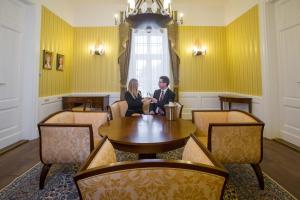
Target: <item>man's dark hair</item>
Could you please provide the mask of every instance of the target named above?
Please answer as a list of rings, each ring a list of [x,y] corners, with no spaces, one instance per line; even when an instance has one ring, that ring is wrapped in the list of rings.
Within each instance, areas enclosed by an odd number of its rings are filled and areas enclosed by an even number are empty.
[[[160,78],[163,82],[164,83],[168,84],[166,85],[169,86],[170,82],[169,78],[166,76],[161,76]]]

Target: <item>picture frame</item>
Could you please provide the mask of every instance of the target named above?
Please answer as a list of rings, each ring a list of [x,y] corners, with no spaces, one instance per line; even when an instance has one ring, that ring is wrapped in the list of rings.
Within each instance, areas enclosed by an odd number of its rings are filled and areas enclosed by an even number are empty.
[[[53,60],[53,54],[52,52],[47,50],[43,50],[43,69],[48,70],[52,70]]]
[[[57,54],[56,57],[56,70],[59,71],[63,71],[64,69],[64,64],[65,60],[64,59],[64,55],[60,54]]]

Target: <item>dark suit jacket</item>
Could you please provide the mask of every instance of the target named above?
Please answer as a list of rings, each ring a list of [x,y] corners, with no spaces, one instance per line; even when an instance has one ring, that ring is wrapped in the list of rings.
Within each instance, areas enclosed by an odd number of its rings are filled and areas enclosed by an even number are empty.
[[[160,102],[159,99],[161,92],[161,90],[159,89],[154,92],[153,98],[155,98],[159,101],[155,104],[151,104],[150,107],[150,113],[151,111],[155,112],[157,108],[158,107],[164,111],[165,113],[164,105],[169,104],[169,102],[174,102],[175,98],[175,93],[173,92],[169,89],[168,88],[164,96],[164,97]]]
[[[127,91],[125,94],[125,100],[126,100],[128,105],[128,109],[126,113],[126,116],[130,116],[135,113],[139,114],[143,114],[143,108],[142,97],[140,93],[138,94],[137,98],[133,98],[133,96]]]

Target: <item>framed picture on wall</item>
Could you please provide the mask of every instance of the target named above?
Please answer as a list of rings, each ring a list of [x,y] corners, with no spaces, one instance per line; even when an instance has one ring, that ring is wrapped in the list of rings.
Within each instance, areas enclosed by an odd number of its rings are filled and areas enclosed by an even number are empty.
[[[56,59],[56,70],[61,71],[63,71],[64,67],[64,55],[60,54],[57,54]]]
[[[43,50],[43,69],[50,70],[52,69],[53,57],[53,53],[49,51],[45,50]]]

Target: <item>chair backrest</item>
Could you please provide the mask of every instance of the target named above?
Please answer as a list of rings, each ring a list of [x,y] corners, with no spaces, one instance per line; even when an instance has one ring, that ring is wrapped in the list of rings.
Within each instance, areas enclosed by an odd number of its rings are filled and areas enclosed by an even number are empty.
[[[74,113],[69,111],[59,112],[50,116],[37,125],[38,126],[40,137],[40,155],[41,161],[45,164],[66,164],[83,163],[87,158],[94,147],[93,129],[92,124],[76,124],[75,122]]]
[[[123,117],[125,117],[126,113],[128,109],[128,105],[126,101],[118,101],[114,102],[109,108],[110,108],[111,119],[115,119]]]
[[[189,164],[191,163],[180,161],[146,160],[141,161],[112,164],[82,172],[78,174],[74,178],[78,187],[82,199],[108,199],[112,196],[116,199],[139,199],[139,198],[156,200],[165,199],[173,200],[174,199],[203,199],[218,200],[222,198],[222,193],[225,181],[226,181],[227,173],[221,170],[203,165]]]
[[[165,199],[183,199],[181,200],[190,199],[221,199],[223,195],[224,186],[228,176],[227,172],[222,165],[213,160],[210,153],[198,142],[196,137],[192,134],[185,148],[184,158],[188,159],[193,157],[203,157],[199,160],[200,164],[195,160],[188,161],[184,160],[178,161],[154,160],[145,160],[129,162],[114,163],[116,160],[114,149],[106,136],[91,154],[88,160],[81,168],[74,178],[80,195],[81,199],[108,199],[113,195],[114,199],[139,199],[139,198],[156,200]]]
[[[197,136],[208,136],[208,131],[210,122],[211,123],[223,123],[227,122],[227,118],[228,112],[213,111],[199,110],[195,110],[193,111],[192,112],[192,120],[195,125],[196,125],[197,129]]]
[[[246,112],[236,110],[232,111],[204,111],[193,111],[193,121],[196,125],[198,129],[208,137],[208,142],[207,147],[217,161],[225,163],[257,164],[261,162],[263,153],[263,137],[264,123],[260,120],[251,114]]]
[[[260,123],[227,123],[223,124],[216,124],[210,125],[209,129],[208,144],[208,148],[216,160],[223,163],[228,163],[251,164],[257,164],[261,162],[263,153],[263,133],[264,125]]]
[[[84,112],[73,112],[74,114],[74,120],[75,124],[91,124],[93,129],[93,135],[95,144],[96,143],[97,143],[103,138],[99,135],[99,131],[98,130],[100,126],[104,124],[108,121],[109,115],[107,112],[92,112],[86,111]]]
[[[143,113],[146,115],[150,113],[149,109],[150,111],[150,101],[147,101],[143,103]]]
[[[177,110],[177,116],[178,118],[182,118],[182,115],[183,105],[178,102],[174,102],[175,106],[176,104]]]
[[[71,111],[63,111],[65,112],[60,112],[54,113],[54,114],[47,117],[45,121],[45,123],[62,123],[67,124],[67,123],[71,124],[69,123],[74,123],[75,119],[74,121],[74,113]]]

